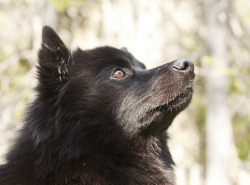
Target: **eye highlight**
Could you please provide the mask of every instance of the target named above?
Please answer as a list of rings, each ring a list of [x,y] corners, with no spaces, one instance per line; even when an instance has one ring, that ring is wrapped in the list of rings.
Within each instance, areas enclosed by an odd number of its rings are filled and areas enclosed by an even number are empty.
[[[112,78],[119,79],[121,79],[125,77],[126,75],[127,74],[123,71],[119,69],[117,69],[113,72],[112,77]]]

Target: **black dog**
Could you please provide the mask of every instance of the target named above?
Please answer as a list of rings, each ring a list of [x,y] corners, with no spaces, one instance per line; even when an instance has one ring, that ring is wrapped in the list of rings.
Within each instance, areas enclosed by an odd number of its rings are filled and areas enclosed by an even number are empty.
[[[148,70],[125,49],[117,49],[110,47],[101,47],[90,50],[84,50],[78,49],[72,53],[68,50],[55,32],[46,25],[43,29],[42,42],[42,47],[39,53],[38,78],[39,82],[36,89],[37,97],[28,110],[26,117],[26,123],[12,149],[7,156],[7,164],[0,166],[0,185],[7,185],[128,185],[174,185],[173,160],[166,144],[167,138],[165,131],[170,125],[177,114],[185,108],[191,101],[194,76],[194,67],[191,61],[185,60],[179,60]]]

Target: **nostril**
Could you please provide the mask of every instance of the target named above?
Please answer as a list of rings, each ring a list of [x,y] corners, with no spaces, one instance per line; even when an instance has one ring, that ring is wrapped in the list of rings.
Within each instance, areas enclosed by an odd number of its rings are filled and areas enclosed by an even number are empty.
[[[194,67],[193,63],[189,60],[185,59],[182,59],[174,61],[173,66],[174,69],[179,71],[182,72],[192,72],[194,71]]]

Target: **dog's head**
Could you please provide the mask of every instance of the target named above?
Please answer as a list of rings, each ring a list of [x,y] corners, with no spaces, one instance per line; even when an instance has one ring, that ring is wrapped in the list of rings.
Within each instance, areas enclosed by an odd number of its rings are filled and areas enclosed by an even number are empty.
[[[194,69],[192,62],[184,59],[174,61],[152,69],[147,70],[145,66],[131,55],[126,48],[118,49],[110,47],[101,47],[90,50],[84,50],[78,49],[71,53],[58,36],[50,27],[45,26],[43,30],[43,37],[42,48],[39,53],[39,63],[38,70],[40,82],[38,88],[39,93],[44,102],[48,101],[53,102],[54,110],[57,124],[71,125],[64,128],[73,128],[74,124],[78,124],[77,129],[85,127],[78,125],[84,124],[92,131],[96,129],[107,134],[114,132],[112,129],[116,128],[125,132],[145,136],[158,136],[169,127],[175,116],[186,107],[190,103],[193,91]]]

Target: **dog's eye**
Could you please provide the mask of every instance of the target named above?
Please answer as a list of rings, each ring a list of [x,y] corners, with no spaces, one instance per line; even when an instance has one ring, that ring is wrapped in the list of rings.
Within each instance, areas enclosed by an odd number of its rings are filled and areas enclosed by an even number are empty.
[[[119,69],[115,70],[112,76],[113,78],[120,79],[125,77],[126,75],[127,74],[123,71]]]

